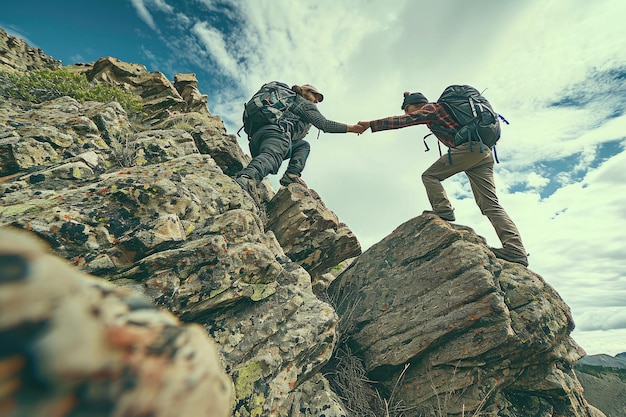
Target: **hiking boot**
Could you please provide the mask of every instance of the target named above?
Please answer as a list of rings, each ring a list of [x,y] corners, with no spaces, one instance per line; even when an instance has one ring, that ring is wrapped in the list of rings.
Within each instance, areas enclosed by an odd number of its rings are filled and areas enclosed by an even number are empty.
[[[524,266],[524,267],[528,267],[528,259],[526,255],[514,255],[510,253],[510,252],[503,248],[489,248],[497,258],[505,260],[511,262],[520,264]]]
[[[247,192],[253,199],[256,203],[256,189],[257,181],[245,174],[238,176],[235,180],[240,186],[243,190]]]
[[[447,221],[451,222],[455,221],[455,217],[453,212],[452,212],[445,214],[441,214],[431,210],[424,210],[422,214],[432,214],[436,215],[442,219]]]
[[[280,180],[279,183],[285,187],[293,183],[297,183],[307,188],[308,188],[307,184],[301,178],[299,175],[292,173],[288,173],[286,171]]]

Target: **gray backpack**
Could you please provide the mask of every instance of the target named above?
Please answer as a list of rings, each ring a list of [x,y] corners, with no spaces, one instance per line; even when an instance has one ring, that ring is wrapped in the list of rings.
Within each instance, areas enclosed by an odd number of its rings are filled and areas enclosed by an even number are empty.
[[[273,81],[263,85],[252,97],[245,105],[243,115],[243,130],[250,136],[261,127],[270,124],[277,125],[283,128],[282,123],[289,123],[289,121],[283,119],[285,114],[294,102],[297,94],[286,84],[277,81]]]

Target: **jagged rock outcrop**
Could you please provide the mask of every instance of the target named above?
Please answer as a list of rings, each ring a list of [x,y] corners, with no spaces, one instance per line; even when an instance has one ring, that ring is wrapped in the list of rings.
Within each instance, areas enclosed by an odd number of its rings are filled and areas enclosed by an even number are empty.
[[[145,119],[154,123],[166,119],[172,114],[189,113],[198,113],[204,116],[210,116],[207,104],[207,95],[201,94],[197,88],[197,80],[195,74],[176,74],[174,83],[171,83],[161,72],[149,72],[145,66],[139,64],[127,63],[113,57],[104,57],[93,63],[85,63],[68,67],[75,72],[84,74],[89,81],[93,81],[108,85],[121,87],[127,91],[141,97],[143,104],[143,111],[146,115]]]
[[[233,405],[231,382],[225,372],[218,356],[216,347],[199,324],[182,324],[173,314],[157,308],[149,299],[134,292],[88,276],[72,267],[65,261],[49,253],[43,242],[29,233],[0,227],[0,360],[0,379],[3,388],[0,392],[0,415],[7,416],[108,415],[173,417],[180,415],[197,415],[216,417],[228,417]]]
[[[187,74],[175,74],[174,86],[187,105],[186,112],[195,112],[207,114],[210,114],[207,106],[208,96],[205,94],[201,94],[198,88],[198,82],[194,73]]]
[[[47,55],[40,49],[31,47],[22,39],[10,35],[0,28],[0,70],[9,71],[26,71],[45,68],[50,69],[57,69],[61,67],[61,62]]]
[[[91,80],[121,86],[141,97],[151,115],[139,129],[118,103],[81,102],[65,97],[39,104],[0,99],[0,227],[20,228],[47,242],[50,253],[69,262],[46,256],[46,276],[80,276],[78,287],[92,288],[85,297],[81,291],[67,292],[64,304],[90,306],[130,325],[150,328],[144,339],[122,338],[120,347],[137,340],[139,352],[151,349],[165,325],[174,336],[165,345],[177,347],[172,366],[194,362],[193,348],[207,341],[187,335],[202,326],[215,347],[232,388],[232,416],[295,416],[305,415],[349,416],[350,398],[328,376],[359,363],[362,369],[351,368],[362,386],[351,398],[377,398],[369,411],[353,415],[381,415],[400,403],[410,416],[437,403],[454,415],[481,408],[508,417],[531,415],[577,417],[597,415],[586,403],[570,365],[583,353],[569,336],[573,325],[567,306],[542,278],[523,267],[497,261],[474,231],[423,215],[406,223],[363,255],[356,236],[324,204],[315,191],[295,184],[274,191],[266,179],[259,188],[259,201],[254,201],[232,178],[249,160],[217,116],[211,116],[192,76],[179,75],[173,85],[160,73],[149,73],[142,66],[104,57],[95,64],[77,65],[72,70],[90,74]],[[0,324],[0,365],[7,363],[12,382],[24,375],[18,356],[32,350],[39,334],[32,334],[28,316],[38,304],[31,303],[8,325]],[[29,378],[20,387],[0,392],[0,406],[17,403],[19,413],[31,410],[20,399],[47,401],[49,395]],[[91,385],[93,364],[87,363],[71,382],[54,378],[50,384],[55,393]],[[133,374],[107,381],[109,407],[127,407],[126,398],[115,388],[126,382],[149,382]],[[36,297],[26,289],[0,278],[0,297]],[[50,308],[60,329],[78,321],[70,310]],[[176,394],[164,385],[145,385],[147,397]],[[136,321],[136,300],[150,300],[137,311],[161,317],[148,322]],[[79,394],[100,402],[102,384]],[[15,332],[30,335],[18,345],[6,343]],[[151,402],[153,415],[163,415],[171,409]],[[174,313],[188,327],[152,306]],[[26,368],[37,375],[40,360]],[[72,407],[58,410],[57,415],[71,415]],[[198,401],[193,392],[180,403]],[[25,259],[19,252],[9,252],[11,259]],[[197,341],[189,345],[181,342],[185,336]],[[110,282],[84,277],[85,272]],[[349,361],[340,356],[350,351]]]
[[[337,265],[337,259],[345,260],[361,254],[361,249],[358,240],[344,223],[340,222],[337,216],[326,207],[315,191],[299,185],[295,185],[288,188],[281,188],[268,204],[267,209],[269,216],[267,227],[272,230],[283,248],[293,261],[303,266],[315,280],[331,268]]]
[[[341,301],[338,309],[348,346],[360,358],[370,378],[385,387],[388,394],[394,391],[394,399],[414,415],[459,415],[486,412],[501,416],[584,416],[599,415],[585,400],[572,366],[585,352],[569,337],[574,326],[569,309],[553,288],[538,275],[519,265],[496,259],[481,238],[468,228],[450,224],[433,215],[422,215],[399,226],[394,232],[360,256],[329,287],[330,297]]]

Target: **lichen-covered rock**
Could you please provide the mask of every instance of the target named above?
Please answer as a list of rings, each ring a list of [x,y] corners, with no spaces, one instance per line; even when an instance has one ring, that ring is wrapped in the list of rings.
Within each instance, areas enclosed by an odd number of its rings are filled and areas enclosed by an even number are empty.
[[[243,207],[253,211],[257,208],[245,198],[244,193],[233,180],[223,175],[208,156],[193,155],[166,162],[161,166],[153,165],[129,168],[104,176],[97,182],[60,193],[53,192],[37,196],[21,209],[15,206],[0,207],[0,213],[7,221],[36,231],[49,240],[58,253],[82,266],[91,273],[111,273],[122,270],[151,254],[171,247],[170,243],[181,242],[193,237],[211,224],[214,217],[229,210]],[[101,271],[90,266],[90,262],[100,256],[107,256],[115,266],[113,270]],[[39,211],[32,211],[27,207],[35,204],[39,207]],[[15,194],[7,196],[12,200],[21,196]]]
[[[179,82],[180,92],[161,72],[150,72],[142,65],[124,62],[114,57],[104,57],[91,64],[84,64],[74,68],[74,71],[85,74],[88,80],[108,85],[120,87],[140,97],[143,104],[143,110],[147,119],[151,119],[155,123],[165,118],[173,112],[199,111],[206,114],[210,114],[206,104],[206,98],[198,92],[189,76],[184,76]],[[185,98],[181,97],[181,93],[185,94]]]
[[[200,152],[212,155],[224,173],[230,176],[234,176],[250,162],[251,158],[242,151],[238,144],[235,136],[226,134],[222,121],[214,118],[200,126],[196,125],[192,134]],[[273,195],[273,189],[270,197],[270,199]]]
[[[228,364],[228,370],[234,381],[237,400],[234,416],[280,415],[291,392],[316,374],[319,370],[332,356],[336,340],[335,330],[337,317],[333,308],[313,295],[310,285],[310,277],[299,265],[287,263],[278,278],[275,292],[259,302],[239,302],[226,309],[214,311],[206,320],[207,331],[217,341]]]
[[[197,87],[198,87],[198,82],[195,74],[191,73],[186,74],[175,74],[174,86],[181,96],[187,105],[186,112],[197,112],[210,115],[207,105],[208,97],[206,94],[201,94]]]
[[[346,417],[352,415],[346,409],[340,398],[332,391],[326,378],[320,374],[316,374],[314,377],[304,383],[290,394],[288,399],[280,410],[280,415],[286,417],[316,416],[335,417]]]
[[[300,264],[314,277],[321,275],[345,260],[361,254],[361,247],[356,237],[346,225],[340,222],[336,215],[327,208],[316,192],[298,184],[293,184],[288,187],[282,187],[267,206],[268,218],[267,228],[273,231],[285,251],[291,259]]]
[[[126,114],[117,104],[84,103],[65,97],[27,109],[7,103],[0,105],[0,114],[7,114],[6,139],[21,144],[30,140],[54,150],[60,157],[54,160],[44,157],[26,167],[15,164],[15,174],[3,177],[0,223],[30,230],[48,242],[52,251],[86,272],[111,280],[117,285],[145,295],[157,305],[174,313],[184,320],[201,323],[219,345],[218,351],[234,383],[235,396],[234,413],[239,416],[281,414],[292,392],[308,382],[330,358],[336,342],[335,331],[337,318],[333,308],[313,295],[310,275],[299,265],[288,258],[272,232],[265,229],[265,206],[258,206],[221,167],[246,162],[245,156],[234,140],[228,140],[222,123],[211,116],[195,116],[190,119],[180,119],[175,114],[160,125],[168,128],[133,131]],[[312,390],[300,391],[299,401],[322,409],[326,400],[334,404],[333,394],[329,393],[310,403],[302,395]],[[334,239],[318,239],[330,258],[343,252],[333,250]],[[275,193],[265,180],[260,186],[264,204],[269,203]],[[312,218],[323,218],[325,207],[319,203],[306,213]],[[193,133],[181,128],[185,120],[194,120]],[[308,232],[310,238],[327,233],[325,228]],[[300,204],[296,195],[291,200],[294,205]],[[346,228],[335,220],[335,228]],[[327,262],[336,265],[341,257]]]
[[[173,315],[155,307],[149,299],[139,294],[86,275],[59,258],[52,256],[43,243],[30,234],[9,228],[0,228],[0,364],[2,387],[0,394],[0,414],[8,416],[72,416],[76,415],[172,417],[182,415],[225,417],[230,416],[232,404],[232,382],[225,373],[214,344],[199,324],[183,324]]]

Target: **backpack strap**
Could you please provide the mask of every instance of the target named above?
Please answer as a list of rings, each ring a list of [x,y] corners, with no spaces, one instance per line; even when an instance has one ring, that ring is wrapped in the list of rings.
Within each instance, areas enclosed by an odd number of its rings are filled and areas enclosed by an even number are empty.
[[[493,153],[495,162],[497,163],[501,163],[500,162],[498,158],[496,149],[496,145],[495,144],[492,148]],[[497,117],[501,120],[506,124],[509,125],[510,123],[505,117],[498,113],[497,112]]]
[[[425,148],[425,152],[428,152],[430,149],[427,144],[426,139],[428,137],[434,134],[432,133],[430,133],[428,134],[423,137],[423,141]]]
[[[428,137],[434,134],[431,132],[423,137],[423,141],[425,148],[425,152],[428,152],[430,149],[427,144],[426,139]],[[441,143],[438,139],[437,142],[440,157],[442,156]]]
[[[246,103],[243,104],[244,109],[243,114],[243,120],[246,120],[248,115],[246,107]],[[242,137],[240,135],[240,131],[244,129],[244,124],[242,124],[238,131],[236,133],[238,137]]]
[[[278,122],[278,126],[280,127],[283,132],[287,133],[292,131],[293,129],[293,122],[292,122],[286,118],[280,118]]]

